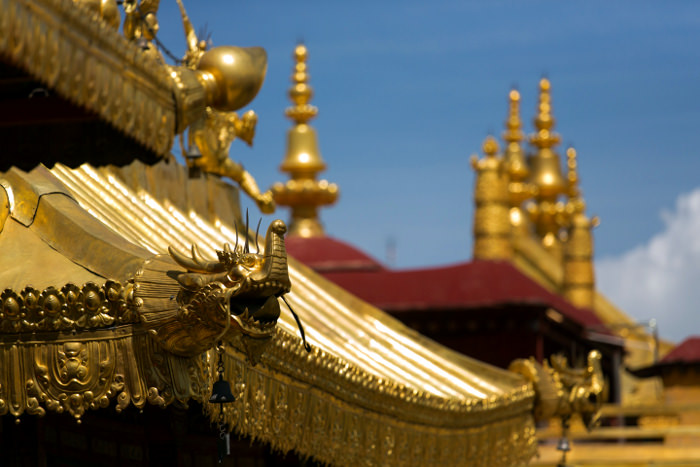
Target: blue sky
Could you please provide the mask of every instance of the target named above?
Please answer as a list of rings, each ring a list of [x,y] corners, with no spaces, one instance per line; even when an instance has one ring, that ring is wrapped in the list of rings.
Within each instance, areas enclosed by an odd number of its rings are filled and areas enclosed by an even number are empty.
[[[265,84],[250,107],[260,115],[254,148],[235,142],[230,154],[254,175],[263,189],[287,177],[277,171],[283,157],[289,121],[284,117],[294,45],[302,38],[309,50],[309,68],[319,114],[313,123],[318,131],[322,155],[330,168],[321,176],[340,185],[341,197],[336,205],[321,212],[328,234],[349,241],[383,261],[388,238],[396,239],[397,267],[416,267],[468,260],[471,255],[473,174],[467,161],[490,132],[500,135],[506,115],[508,90],[515,84],[522,94],[522,117],[531,132],[540,76],[551,79],[554,116],[564,144],[573,143],[578,151],[582,188],[591,214],[599,215],[603,223],[596,231],[596,255],[609,264],[650,243],[669,228],[669,219],[682,214],[677,204],[679,197],[700,186],[700,158],[697,151],[700,108],[700,4],[694,2],[602,1],[574,2],[536,1],[444,2],[403,1],[305,2],[191,1],[184,3],[196,28],[206,26],[215,45],[261,45],[268,51],[269,67]],[[174,0],[161,1],[159,38],[177,55],[184,53],[185,41]]]

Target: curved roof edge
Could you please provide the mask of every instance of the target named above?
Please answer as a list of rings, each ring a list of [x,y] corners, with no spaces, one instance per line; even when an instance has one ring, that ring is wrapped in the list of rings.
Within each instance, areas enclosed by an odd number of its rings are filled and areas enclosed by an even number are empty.
[[[534,396],[532,388],[516,375],[454,353],[404,327],[399,322],[334,285],[290,258],[289,273],[293,286],[287,298],[304,323],[313,352],[304,352],[292,315],[282,312],[276,337],[258,365],[252,366],[245,360],[244,343],[235,340],[227,344],[226,374],[238,399],[224,414],[239,431],[270,443],[282,450],[291,449],[329,463],[348,464],[347,459],[386,465],[461,465],[467,457],[477,465],[524,465],[535,453],[534,423],[531,413]],[[211,257],[219,246],[234,239],[235,229],[216,218],[214,224],[190,206],[184,211],[166,200],[161,202],[144,189],[134,191],[124,183],[116,168],[95,169],[87,165],[72,170],[58,164],[52,171],[86,210],[122,237],[154,253],[164,252],[171,243],[184,250],[194,241],[200,244],[203,254]],[[205,185],[220,183],[216,177],[205,177]],[[148,179],[148,172],[157,168],[142,166]],[[214,416],[217,407],[208,407]],[[148,235],[137,235],[144,228]]]

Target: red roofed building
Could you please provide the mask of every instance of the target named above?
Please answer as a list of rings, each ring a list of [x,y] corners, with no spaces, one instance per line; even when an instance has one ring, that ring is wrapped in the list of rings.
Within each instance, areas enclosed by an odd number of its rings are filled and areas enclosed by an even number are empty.
[[[657,419],[661,418],[668,424],[678,428],[676,432],[671,432],[666,438],[667,443],[675,446],[694,447],[698,446],[700,442],[700,436],[692,427],[700,426],[700,411],[696,410],[700,403],[700,336],[691,336],[681,343],[655,364],[633,371],[636,376],[647,378],[661,377],[663,384],[663,410],[656,414]]]
[[[563,353],[574,363],[580,362],[591,349],[598,348],[605,356],[606,374],[615,375],[613,367],[621,357],[620,341],[606,332],[589,332],[593,329],[605,330],[604,324],[590,309],[576,307],[560,296],[549,291],[524,274],[509,262],[477,260],[453,265],[407,270],[392,270],[347,243],[325,236],[321,237],[290,237],[287,242],[288,253],[326,278],[362,299],[391,314],[414,329],[442,344],[475,358],[505,368],[515,359],[533,356],[540,361],[554,353]],[[619,384],[611,378],[614,390]]]
[[[700,336],[691,336],[685,340],[672,350],[658,362],[652,365],[634,371],[635,374],[642,377],[648,377],[659,376],[663,379],[665,389],[674,386],[700,385]]]
[[[419,332],[468,356],[505,368],[515,359],[533,356],[540,361],[553,354],[563,353],[574,366],[582,366],[589,351],[597,349],[603,353],[603,367],[611,384],[610,394],[617,401],[620,396],[619,366],[622,360],[623,340],[611,334],[593,310],[592,223],[583,213],[584,205],[579,195],[575,172],[570,173],[567,181],[561,176],[558,157],[551,151],[532,157],[533,179],[523,178],[523,161],[518,161],[518,145],[509,144],[507,155],[497,158],[498,144],[491,136],[484,144],[485,158],[472,161],[477,174],[475,192],[474,261],[451,265],[409,270],[392,270],[347,243],[326,236],[318,217],[318,208],[336,201],[338,188],[324,180],[316,181],[317,174],[325,169],[314,133],[296,124],[290,131],[287,150],[281,169],[290,174],[290,181],[272,186],[275,202],[293,209],[287,244],[288,253],[326,278],[367,302],[389,313]],[[520,238],[535,238],[535,248],[546,261],[556,261],[564,274],[562,284],[548,288],[518,267],[514,244]],[[530,215],[522,208],[525,193],[539,193]],[[552,145],[557,135],[537,133],[537,138],[553,139],[532,143],[544,148]],[[509,123],[506,140],[513,140],[519,130]],[[564,244],[559,239],[566,230],[572,239]],[[556,201],[559,196],[570,196],[567,205]],[[548,89],[543,83],[541,99],[548,99]]]

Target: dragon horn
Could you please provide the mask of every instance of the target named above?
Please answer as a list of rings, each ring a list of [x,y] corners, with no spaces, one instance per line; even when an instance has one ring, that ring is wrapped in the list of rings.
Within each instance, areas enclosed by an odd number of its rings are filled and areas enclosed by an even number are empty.
[[[204,258],[201,252],[196,244],[192,244],[191,251],[192,249],[192,258],[196,263],[201,264],[205,264],[209,262],[210,261],[205,258]]]
[[[234,220],[234,226],[236,238],[234,249],[234,250],[238,251],[239,237],[237,223],[235,219]]]
[[[180,253],[171,246],[169,246],[168,251],[170,255],[177,264],[191,272],[206,273],[211,273],[222,272],[225,270],[225,266],[221,263],[214,261],[199,262],[193,258],[190,258]]]

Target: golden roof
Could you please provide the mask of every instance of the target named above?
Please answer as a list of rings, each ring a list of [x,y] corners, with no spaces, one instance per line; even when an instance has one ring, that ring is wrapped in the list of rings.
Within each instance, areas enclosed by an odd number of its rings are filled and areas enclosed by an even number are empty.
[[[233,383],[236,402],[224,412],[229,423],[239,431],[284,450],[292,449],[331,464],[372,459],[377,465],[457,465],[465,458],[479,459],[481,465],[493,465],[495,455],[511,464],[524,463],[533,453],[532,389],[517,376],[452,352],[413,332],[395,320],[330,283],[290,258],[289,274],[293,287],[287,299],[302,319],[312,351],[307,355],[290,314],[282,312],[273,341],[255,367],[246,362],[246,349],[238,341],[226,342],[226,375]],[[110,302],[114,290],[129,287],[129,279],[170,247],[184,251],[197,241],[204,256],[215,257],[218,246],[244,233],[228,223],[232,216],[221,209],[201,208],[230,188],[214,177],[188,181],[186,168],[173,163],[147,166],[135,161],[130,167],[97,169],[87,164],[73,170],[59,164],[49,171],[41,166],[27,174],[14,168],[4,175],[2,186],[12,202],[0,238],[0,246],[14,242],[18,254],[30,262],[18,262],[16,256],[3,256],[0,279],[5,308],[14,300],[29,303],[25,289],[31,283],[37,296],[68,300],[59,291],[66,284],[74,284],[76,297],[91,294],[108,299],[103,322],[88,323],[77,336],[57,328],[18,342],[16,333],[6,329],[0,336],[0,368],[11,368],[18,354],[28,362],[43,355],[63,354],[86,343],[86,361],[100,357],[107,363],[106,385],[90,378],[75,388],[57,386],[61,379],[44,379],[33,364],[20,365],[20,374],[0,373],[3,391],[0,413],[35,413],[60,407],[61,394],[75,394],[75,405],[64,408],[79,417],[87,409],[105,407],[116,397],[119,407],[152,403],[165,405],[176,399],[206,399],[208,383],[198,388],[177,379],[187,374],[179,357],[158,351],[155,341],[137,331],[139,320],[118,310],[133,310],[128,297]],[[175,380],[154,380],[139,370],[157,352],[163,357]],[[127,347],[135,349],[134,360],[122,359]],[[50,268],[38,266],[47,257]],[[168,391],[179,380],[179,390]],[[88,390],[95,401],[85,399]]]

